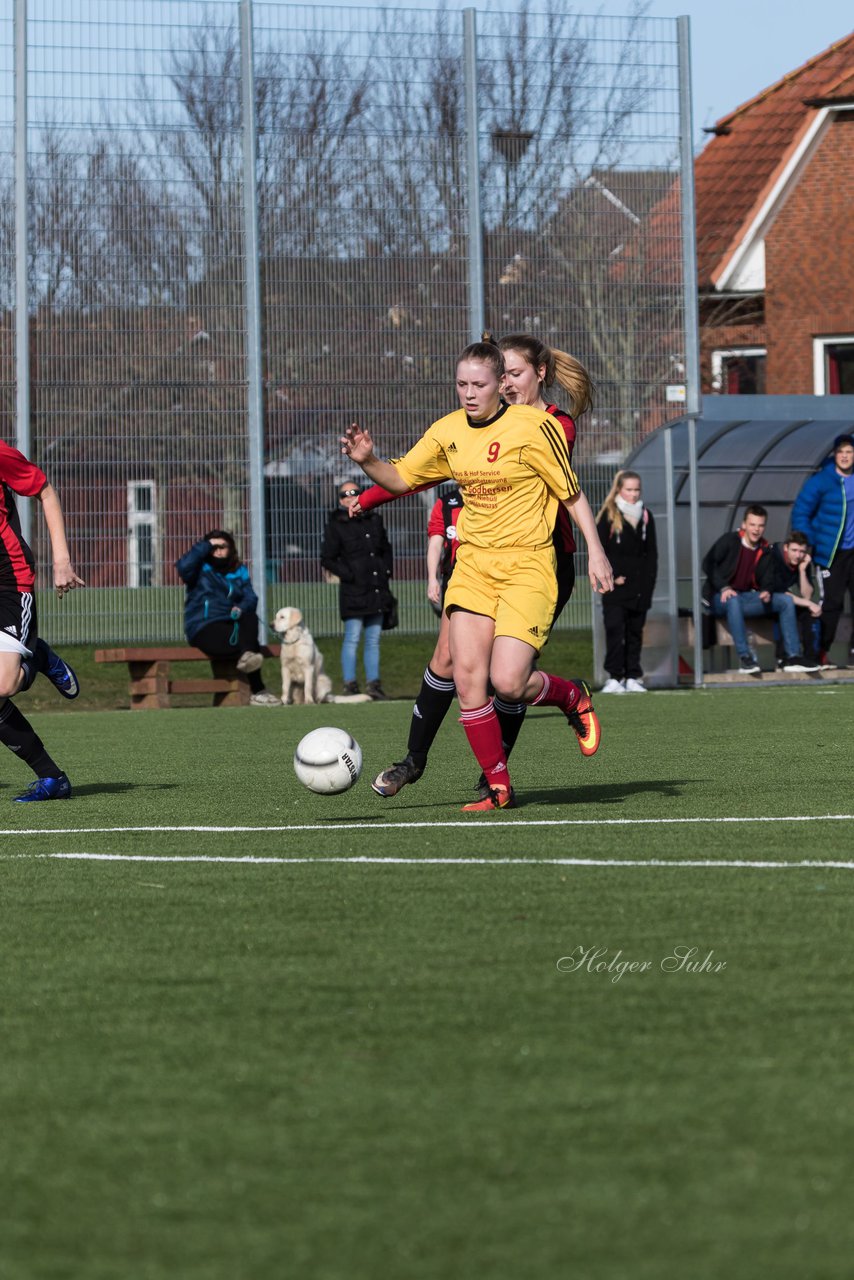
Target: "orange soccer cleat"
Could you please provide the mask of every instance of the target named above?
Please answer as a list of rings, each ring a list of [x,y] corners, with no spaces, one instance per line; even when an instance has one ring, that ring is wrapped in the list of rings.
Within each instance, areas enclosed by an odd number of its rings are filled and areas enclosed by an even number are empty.
[[[472,802],[461,807],[461,812],[485,812],[509,808],[518,808],[513,788],[493,787],[485,798]]]
[[[588,757],[594,755],[600,746],[601,738],[601,728],[599,720],[594,711],[589,688],[584,680],[573,681],[581,691],[581,695],[574,709],[567,713],[567,718],[578,739],[580,749],[583,755]]]

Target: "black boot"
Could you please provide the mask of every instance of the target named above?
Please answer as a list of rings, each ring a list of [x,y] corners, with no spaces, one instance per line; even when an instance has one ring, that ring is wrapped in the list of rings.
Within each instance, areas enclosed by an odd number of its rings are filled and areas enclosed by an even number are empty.
[[[379,679],[375,681],[369,681],[366,686],[366,691],[372,700],[389,700],[382,688]]]
[[[345,695],[356,695],[360,693],[360,689],[358,684],[355,680],[350,682],[344,682],[343,689]]]

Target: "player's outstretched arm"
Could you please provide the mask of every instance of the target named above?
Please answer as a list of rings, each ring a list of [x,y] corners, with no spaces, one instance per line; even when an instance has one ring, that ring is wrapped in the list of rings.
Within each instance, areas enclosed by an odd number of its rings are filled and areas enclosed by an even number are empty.
[[[354,423],[349,427],[340,439],[342,453],[358,465],[369,478],[393,494],[402,494],[409,491],[409,487],[392,464],[381,460],[376,457],[370,432]]]
[[[614,585],[612,567],[603,549],[592,510],[583,492],[579,492],[563,502],[571,518],[584,536],[588,550],[588,575],[593,591],[603,594],[612,590]]]
[[[377,507],[396,500],[401,497],[411,494],[425,491],[439,484],[441,480],[432,480],[424,484],[409,488],[404,494],[390,493],[379,485],[375,485],[364,491],[349,509],[350,516],[354,517],[365,513]]]
[[[53,563],[54,583],[57,594],[61,599],[66,592],[86,585],[76,573],[72,565],[66,537],[63,514],[57,493],[51,484],[47,483],[37,496],[41,503],[50,540]]]

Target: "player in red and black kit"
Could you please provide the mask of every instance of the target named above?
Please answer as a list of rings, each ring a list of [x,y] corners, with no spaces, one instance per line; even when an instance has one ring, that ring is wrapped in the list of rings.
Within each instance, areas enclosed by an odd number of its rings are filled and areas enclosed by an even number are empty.
[[[437,616],[442,617],[444,598],[459,543],[457,538],[456,525],[463,508],[463,499],[459,489],[455,484],[435,502],[428,519],[427,529],[428,539],[427,562],[428,577],[427,594]]]
[[[72,787],[65,773],[47,753],[39,737],[11,699],[32,684],[38,674],[43,673],[66,699],[77,698],[79,686],[73,670],[38,636],[34,586],[34,557],[22,534],[13,494],[35,498],[41,503],[51,543],[55,588],[59,597],[83,584],[71,564],[59,498],[43,472],[15,449],[0,441],[0,741],[33,770],[37,779],[15,800],[23,802],[69,798]]]
[[[562,422],[571,461],[576,437],[575,420],[591,407],[593,388],[589,374],[575,358],[563,351],[551,349],[531,335],[516,334],[505,337],[497,343],[504,357],[505,373],[501,394],[510,404],[526,404],[543,409]],[[380,773],[372,783],[373,791],[384,797],[395,796],[402,787],[419,779],[425,767],[429,751],[455,695],[448,637],[448,618],[444,615],[435,649],[424,675],[413,710],[406,757]],[[571,519],[561,503],[553,539],[556,557],[557,599],[553,621],[557,620],[570,597],[575,583],[574,552],[576,548]],[[521,728],[528,704],[507,702],[497,696],[494,700],[506,756],[511,752]],[[360,496],[359,503],[363,510],[392,499],[392,495],[375,485]],[[571,415],[560,409],[543,393],[557,381],[570,397]],[[482,798],[489,793],[485,778],[481,777],[477,789]]]

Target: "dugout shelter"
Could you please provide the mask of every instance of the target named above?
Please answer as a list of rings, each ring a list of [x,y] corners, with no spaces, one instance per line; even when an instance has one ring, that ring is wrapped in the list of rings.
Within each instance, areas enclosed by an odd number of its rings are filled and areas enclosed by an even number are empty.
[[[768,510],[767,536],[770,542],[783,539],[790,529],[791,506],[803,483],[830,454],[836,435],[854,432],[854,396],[731,396],[703,396],[702,411],[696,422],[697,542],[700,560],[720,534],[738,528],[745,505],[758,502]],[[657,588],[650,615],[651,633],[665,634],[663,624],[670,619],[669,662],[658,662],[662,677],[654,683],[676,684],[679,670],[676,631],[671,620],[692,610],[693,574],[702,582],[701,568],[692,555],[692,520],[688,417],[683,417],[654,430],[628,456],[623,466],[638,472],[642,479],[644,500],[655,516],[659,532],[660,561]]]

